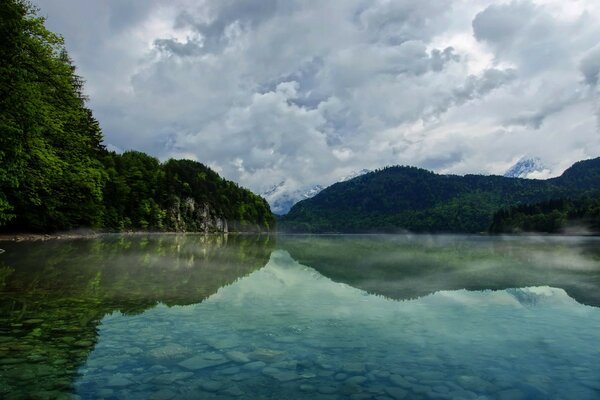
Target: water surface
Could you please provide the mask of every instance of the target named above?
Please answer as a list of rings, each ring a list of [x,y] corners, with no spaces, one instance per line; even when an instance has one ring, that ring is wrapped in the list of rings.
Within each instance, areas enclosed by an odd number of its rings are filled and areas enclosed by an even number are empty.
[[[211,399],[411,399],[416,398],[466,399],[487,398],[509,399],[600,398],[600,242],[595,238],[439,236],[205,236],[152,235],[146,236],[107,236],[100,239],[2,244],[6,252],[0,256],[0,398]]]

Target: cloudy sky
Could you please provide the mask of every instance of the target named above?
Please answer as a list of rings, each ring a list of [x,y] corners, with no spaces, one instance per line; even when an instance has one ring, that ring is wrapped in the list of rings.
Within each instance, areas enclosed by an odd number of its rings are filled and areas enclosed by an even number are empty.
[[[161,158],[191,158],[209,165],[223,175],[259,192],[283,180],[288,187],[329,183],[357,170],[397,164],[418,166],[444,173],[502,173],[522,157],[540,157],[548,169],[542,174],[557,175],[576,160],[600,156],[600,6],[597,0],[528,0],[506,1],[472,0],[317,1],[275,0],[154,1],[118,0],[89,1],[71,0],[36,0],[50,29],[65,36],[66,46],[86,81],[90,104],[103,129],[106,142],[119,149],[139,149]]]

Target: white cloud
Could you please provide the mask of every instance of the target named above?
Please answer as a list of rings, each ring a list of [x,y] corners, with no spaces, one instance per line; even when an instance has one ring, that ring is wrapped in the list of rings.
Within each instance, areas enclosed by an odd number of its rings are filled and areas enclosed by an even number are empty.
[[[114,0],[91,3],[72,0],[39,3],[51,29],[64,34],[68,47],[87,82],[92,106],[102,125],[107,141],[121,149],[137,148],[163,158],[182,157],[203,161],[227,177],[260,192],[284,180],[288,188],[331,183],[351,171],[394,164],[411,164],[451,173],[499,173],[525,153],[540,157],[548,168],[547,175],[556,175],[576,160],[600,155],[598,62],[598,38],[600,34],[600,12],[595,0],[549,1],[432,0],[304,2],[287,0],[142,2]]]

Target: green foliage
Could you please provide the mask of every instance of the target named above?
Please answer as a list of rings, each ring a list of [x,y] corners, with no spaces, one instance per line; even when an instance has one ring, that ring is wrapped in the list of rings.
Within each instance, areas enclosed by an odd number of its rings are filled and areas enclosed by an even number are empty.
[[[574,200],[562,199],[532,204],[517,206],[503,209],[495,213],[490,229],[491,233],[513,233],[528,232],[561,233],[572,231],[576,233],[600,233],[600,197],[595,196]]]
[[[474,175],[459,176],[449,175],[439,175],[429,171],[412,167],[390,167],[333,185],[312,198],[296,204],[287,215],[280,218],[280,229],[295,232],[395,232],[403,230],[418,232],[467,232],[474,233],[488,230],[495,212],[504,207],[578,196],[600,190],[600,158],[578,163],[564,173],[562,177],[546,180],[534,180]]]
[[[0,134],[0,226],[3,230],[42,231],[65,230],[80,227],[104,228],[112,230],[141,229],[164,230],[223,230],[217,221],[226,221],[236,230],[269,230],[275,226],[268,204],[261,198],[219,177],[216,173],[200,163],[184,160],[171,160],[164,164],[141,152],[128,152],[122,155],[107,152],[102,143],[102,134],[98,122],[86,106],[82,78],[75,73],[75,68],[64,47],[62,38],[46,29],[43,18],[36,16],[34,8],[25,0],[5,0],[0,3]]]
[[[105,176],[96,154],[102,150],[100,130],[90,111],[85,106],[81,91],[82,83],[64,49],[62,38],[48,31],[44,26],[44,20],[35,15],[31,6],[24,1],[14,0],[0,3],[0,33],[3,39],[0,45],[0,56],[3,61],[0,65],[0,133],[0,224],[10,223],[31,230],[69,228],[80,225],[97,226],[100,222],[100,204]]]
[[[226,221],[229,230],[246,231],[266,231],[274,228],[274,220],[269,207],[264,199],[222,178],[215,172],[203,164],[189,160],[169,160],[162,165],[158,160],[143,153],[131,151],[123,154],[107,153],[104,157],[104,164],[109,177],[105,190],[105,226],[114,230],[129,230],[133,229],[181,231],[219,231],[225,228],[217,221]]]

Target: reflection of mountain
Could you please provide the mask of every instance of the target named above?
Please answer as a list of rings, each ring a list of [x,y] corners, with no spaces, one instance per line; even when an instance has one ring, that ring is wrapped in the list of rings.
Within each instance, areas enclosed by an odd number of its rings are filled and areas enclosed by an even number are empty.
[[[407,299],[419,297],[442,290],[470,289],[475,290],[536,286],[550,286],[563,288],[580,303],[600,306],[600,249],[596,240],[564,239],[546,239],[519,237],[504,239],[480,237],[445,236],[329,236],[298,237],[284,236],[278,240],[278,246],[286,250],[299,262],[310,266],[335,281],[342,282],[369,292],[396,299]]]
[[[85,240],[2,244],[6,251],[0,261],[0,360],[13,360],[0,375],[0,397],[19,386],[33,385],[40,390],[67,390],[73,375],[95,344],[97,325],[104,316],[118,310],[128,314],[139,313],[160,303],[175,305],[199,303],[222,287],[229,284],[263,266],[267,261],[272,248],[272,238],[252,236],[148,235],[150,236],[109,236],[96,240]],[[47,394],[47,398],[55,398],[59,392]]]
[[[309,266],[298,263],[285,251],[274,251],[266,266],[220,290],[201,304],[170,308],[159,306],[137,316],[110,315],[104,318],[99,330],[99,342],[83,367],[75,385],[78,394],[85,398],[95,398],[109,386],[123,397],[148,398],[154,393],[165,392],[171,398],[191,398],[288,399],[319,398],[318,388],[328,393],[327,398],[382,398],[381,392],[408,399],[455,398],[522,398],[531,399],[564,398],[577,391],[577,398],[592,399],[597,376],[599,310],[577,304],[561,289],[544,286],[491,291],[442,291],[410,301],[394,301],[327,278]],[[575,366],[588,373],[571,378],[569,373]],[[437,396],[434,387],[441,387],[445,396]],[[123,355],[122,348],[135,350]],[[385,278],[372,275],[373,281]]]

